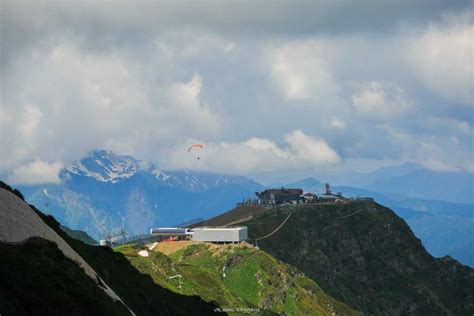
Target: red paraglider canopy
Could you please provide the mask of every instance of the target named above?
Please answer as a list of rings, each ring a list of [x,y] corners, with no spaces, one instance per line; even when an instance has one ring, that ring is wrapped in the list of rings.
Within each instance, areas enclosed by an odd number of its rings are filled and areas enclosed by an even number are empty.
[[[190,146],[187,151],[190,152],[192,149],[193,148],[197,147],[198,148],[202,149],[204,146],[201,144],[194,144]]]

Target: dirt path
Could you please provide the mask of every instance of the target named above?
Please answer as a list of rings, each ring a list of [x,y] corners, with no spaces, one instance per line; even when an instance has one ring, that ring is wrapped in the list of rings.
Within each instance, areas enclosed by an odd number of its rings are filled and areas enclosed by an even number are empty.
[[[166,255],[169,255],[179,250],[187,247],[191,245],[197,243],[193,241],[182,240],[184,241],[176,241],[162,242],[158,242],[154,248],[153,249],[154,251],[158,251]]]

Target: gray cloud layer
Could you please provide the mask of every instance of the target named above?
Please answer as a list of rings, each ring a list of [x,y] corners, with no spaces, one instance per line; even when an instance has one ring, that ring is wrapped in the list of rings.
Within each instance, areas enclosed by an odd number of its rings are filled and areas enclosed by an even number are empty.
[[[473,18],[469,2],[423,1],[353,2],[252,2],[248,1],[212,2],[44,2],[2,1],[0,142],[2,154],[0,173],[9,173],[15,182],[57,181],[56,172],[63,165],[95,148],[104,147],[161,163],[165,167],[183,167],[257,175],[264,171],[278,175],[328,172],[334,170],[415,160],[437,170],[472,170],[473,103]],[[190,141],[205,142],[209,149],[207,160],[197,166],[182,154]]]

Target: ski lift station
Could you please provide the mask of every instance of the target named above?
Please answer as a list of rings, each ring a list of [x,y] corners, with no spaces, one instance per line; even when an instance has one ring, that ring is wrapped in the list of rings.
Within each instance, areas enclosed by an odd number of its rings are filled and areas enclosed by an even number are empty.
[[[193,229],[193,233],[192,240],[196,241],[211,242],[240,242],[248,239],[248,232],[247,227],[241,226],[243,227],[201,227]]]
[[[242,226],[238,227],[199,227],[191,229],[185,228],[174,228],[170,227],[154,228],[150,230],[150,234],[157,236],[169,237],[172,236],[180,237],[190,239],[194,241],[209,242],[240,242],[248,239],[248,230],[246,226]]]

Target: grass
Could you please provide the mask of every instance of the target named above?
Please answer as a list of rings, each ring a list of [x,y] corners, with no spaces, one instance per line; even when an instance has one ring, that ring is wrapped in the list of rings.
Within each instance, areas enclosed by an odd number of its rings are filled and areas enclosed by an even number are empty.
[[[472,309],[473,280],[469,276],[469,269],[452,261],[433,258],[426,252],[421,243],[413,234],[405,222],[392,211],[373,202],[359,202],[340,205],[291,206],[272,209],[258,217],[243,223],[249,228],[250,238],[257,238],[265,235],[272,231],[288,216],[289,212],[294,212],[287,224],[276,234],[259,242],[259,247],[277,258],[293,265],[317,282],[330,296],[345,302],[354,308],[369,314],[407,314],[416,309],[415,313],[426,314],[468,314]],[[302,290],[310,290],[312,286],[307,281],[297,280]],[[324,296],[320,296],[320,306],[337,303],[325,301]],[[304,300],[297,306],[312,306]],[[353,216],[346,217],[358,210],[362,211]]]
[[[248,302],[253,305],[257,306],[259,303],[261,294],[259,285],[257,282],[256,275],[261,269],[259,262],[255,257],[251,256],[246,258],[246,259],[243,263],[232,269],[228,272],[224,282],[229,289],[232,293]]]
[[[260,308],[260,315],[282,314],[293,315],[328,315],[335,311],[344,311],[344,315],[352,315],[356,313],[346,306],[328,296],[312,281],[292,267],[281,262],[264,252],[251,247],[240,245],[219,246],[202,243],[193,243],[166,256],[162,253],[150,251],[150,257],[140,257],[135,254],[143,248],[136,246],[119,247],[114,250],[125,254],[130,261],[140,272],[149,274],[156,283],[173,291],[188,295],[198,295],[206,301],[215,301],[222,307],[245,308]],[[170,275],[182,274],[180,290],[178,279],[169,280]],[[223,276],[223,266],[226,266],[226,277]]]

